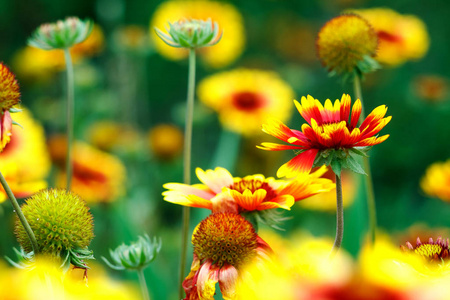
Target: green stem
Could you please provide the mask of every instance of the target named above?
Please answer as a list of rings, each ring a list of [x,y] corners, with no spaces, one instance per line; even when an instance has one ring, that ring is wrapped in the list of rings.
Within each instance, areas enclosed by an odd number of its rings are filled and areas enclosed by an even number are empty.
[[[196,62],[195,49],[191,48],[189,51],[189,66],[188,81],[187,100],[185,124],[184,147],[184,159],[183,178],[185,184],[190,184],[191,164],[192,133],[193,121],[194,100],[195,82],[195,66]],[[183,298],[184,291],[182,287],[182,283],[184,279],[184,272],[186,264],[187,249],[188,241],[189,227],[190,207],[183,207],[182,223],[183,221],[181,253],[180,261],[179,294],[179,298]]]
[[[21,209],[15,197],[5,179],[2,173],[0,171],[0,181],[7,195],[10,200],[13,207],[29,238],[33,249],[34,254],[35,254],[39,253],[39,249],[37,241],[33,231],[32,230]]]
[[[334,256],[340,248],[342,243],[344,230],[344,215],[343,206],[342,185],[340,176],[336,174],[335,176],[336,178],[336,235],[333,247],[331,253],[332,256]]]
[[[72,61],[70,52],[68,48],[64,48],[64,55],[66,64],[67,76],[67,104],[66,108],[67,120],[67,137],[66,172],[66,189],[69,191],[71,187],[72,173],[73,166],[72,157],[73,130],[74,124],[73,125],[74,113],[74,74]]]
[[[150,300],[150,298],[146,281],[143,270],[143,268],[139,268],[137,271],[139,279],[139,281],[143,298],[143,300]]]
[[[373,186],[373,182],[369,159],[368,157],[363,157],[364,168],[367,174],[365,177],[366,194],[368,211],[369,223],[369,231],[371,238],[372,243],[375,243],[377,222],[376,218],[376,208],[374,190]],[[364,103],[362,98],[361,87],[361,83],[360,76],[356,75],[354,78],[354,86],[355,98],[360,99],[362,107],[359,122],[360,124],[365,118],[364,107]]]

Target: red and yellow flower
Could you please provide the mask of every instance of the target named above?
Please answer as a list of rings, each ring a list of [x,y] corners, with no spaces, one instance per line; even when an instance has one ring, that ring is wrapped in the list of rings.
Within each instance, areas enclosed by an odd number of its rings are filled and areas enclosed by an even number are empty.
[[[236,284],[239,280],[242,270],[246,265],[256,261],[270,260],[272,252],[271,248],[257,234],[251,223],[238,214],[226,212],[212,214],[200,223],[195,229],[192,238],[192,242],[194,249],[194,257],[190,272],[183,282],[183,287],[186,293],[186,298],[183,300],[207,300],[214,299],[215,289],[216,282],[218,283],[224,299],[236,299]]]
[[[445,162],[436,162],[429,166],[420,182],[420,185],[423,191],[428,195],[434,197],[450,203],[450,159]]]
[[[266,178],[260,174],[252,175],[242,178],[238,177],[234,177],[224,168],[217,167],[215,170],[208,170],[204,171],[197,167],[196,173],[202,184],[189,185],[177,183],[168,183],[163,186],[169,191],[163,192],[164,200],[180,205],[210,209],[213,213],[223,211],[234,212],[239,213],[243,212],[258,211],[276,208],[281,208],[289,210],[295,202],[319,193],[329,191],[335,187],[331,180],[319,177],[325,173],[326,168],[324,167],[311,174],[303,174],[293,180],[289,181],[276,180],[272,177]]]
[[[217,112],[222,125],[229,130],[246,135],[252,135],[260,132],[261,123],[270,116],[277,118],[283,121],[287,121],[291,114],[292,108],[290,102],[294,95],[293,89],[274,72],[252,69],[237,69],[230,71],[224,72],[213,75],[201,81],[198,86],[198,97],[200,101]]]
[[[373,8],[369,9],[353,10],[352,12],[357,14],[368,20],[378,35],[379,45],[375,59],[384,64],[393,66],[401,64],[409,60],[416,60],[421,58],[427,53],[429,46],[429,38],[426,26],[422,20],[412,15],[402,15],[388,8]]]
[[[280,167],[277,173],[277,177],[294,177],[300,173],[309,172],[313,166],[316,157],[328,150],[341,150],[358,149],[375,145],[385,141],[390,135],[376,136],[381,129],[390,121],[391,117],[384,117],[387,111],[387,107],[382,105],[374,109],[364,120],[359,127],[357,124],[361,114],[362,105],[359,98],[353,105],[351,110],[351,97],[345,93],[340,100],[336,100],[334,104],[327,98],[324,106],[316,99],[309,95],[301,98],[301,104],[295,100],[293,100],[299,112],[308,124],[303,124],[301,131],[288,128],[285,124],[275,119],[270,119],[263,127],[263,131],[289,144],[263,143],[259,148],[272,151],[285,150],[297,150],[302,151],[288,162]]]

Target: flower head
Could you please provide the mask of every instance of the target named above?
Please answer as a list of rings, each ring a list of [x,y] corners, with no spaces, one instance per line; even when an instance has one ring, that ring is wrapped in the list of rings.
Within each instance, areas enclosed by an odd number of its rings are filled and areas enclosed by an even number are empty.
[[[260,132],[261,123],[270,116],[286,121],[290,116],[292,108],[289,102],[294,96],[293,89],[274,72],[252,69],[237,69],[231,71],[215,74],[201,81],[198,86],[198,94],[199,100],[219,113],[219,118],[224,127],[235,132],[247,135],[251,135]]]
[[[162,39],[158,38],[154,28],[164,28],[168,22],[173,24],[179,20],[206,20],[211,19],[211,25],[216,22],[219,28],[226,33],[219,43],[213,47],[204,47],[199,51],[199,55],[206,64],[213,67],[223,67],[235,61],[242,52],[245,42],[245,36],[243,22],[241,15],[232,4],[218,1],[207,1],[203,0],[199,1],[186,1],[175,0],[171,1],[165,1],[158,6],[150,22],[150,31],[156,50],[165,57],[172,60],[179,60],[187,57],[188,53],[186,49],[170,47]]]
[[[449,254],[450,249],[449,248],[449,240],[448,238],[445,240],[439,237],[435,242],[432,238],[429,238],[428,242],[421,242],[420,238],[417,238],[415,246],[413,246],[410,242],[406,242],[406,247],[402,245],[401,249],[405,251],[410,251],[424,258],[429,261],[432,261],[440,263],[445,260],[446,261],[450,259]]]
[[[353,158],[353,154],[364,155],[364,151],[368,151],[368,147],[381,143],[387,139],[390,135],[376,136],[381,129],[390,121],[391,117],[384,117],[387,111],[386,105],[382,105],[373,110],[358,127],[357,125],[361,112],[361,103],[359,99],[353,104],[352,110],[350,110],[351,100],[349,95],[344,94],[340,100],[336,100],[334,104],[327,98],[324,106],[317,100],[309,95],[301,98],[301,104],[295,100],[293,100],[299,112],[308,124],[303,124],[300,131],[289,128],[281,122],[275,119],[270,119],[263,127],[263,131],[289,144],[289,145],[270,143],[263,143],[259,148],[273,151],[293,149],[301,151],[293,159],[280,167],[277,173],[277,177],[293,177],[302,172],[309,172],[314,165],[330,165],[335,173],[339,175],[342,167],[347,168],[359,173],[365,173]]]
[[[126,170],[124,165],[117,157],[97,149],[87,144],[80,141],[76,141],[73,147],[73,167],[72,190],[89,203],[104,202],[110,202],[114,201],[123,194],[126,175]],[[54,162],[63,168],[66,154],[66,139],[62,136],[56,136],[49,140],[49,147],[51,156]],[[65,170],[61,169],[56,176],[56,185],[60,187],[65,186],[66,178]]]
[[[271,248],[258,236],[251,223],[238,214],[225,212],[212,214],[200,223],[195,229],[192,238],[192,243],[194,247],[194,259],[192,264],[190,273],[183,282],[183,287],[186,293],[185,300],[204,299],[211,299],[215,293],[215,284],[218,282],[222,293],[225,299],[232,299],[236,296],[235,287],[236,283],[239,279],[239,275],[242,268],[246,265],[256,260],[268,260],[272,252]]]
[[[40,49],[47,50],[69,48],[84,41],[91,33],[93,25],[92,21],[88,20],[83,21],[76,17],[69,17],[64,20],[60,20],[55,23],[49,23],[41,25],[38,29],[36,29],[32,36],[28,41],[29,45]]]
[[[376,33],[366,20],[357,15],[345,14],[332,19],[325,24],[320,31],[316,42],[318,55],[322,63],[332,74],[351,73],[355,70],[362,73],[372,71],[377,68],[377,64],[371,59],[376,53],[378,42]]]
[[[197,167],[196,173],[202,184],[187,185],[176,183],[168,183],[163,186],[169,191],[163,192],[164,200],[174,203],[187,206],[206,208],[216,212],[224,211],[240,213],[245,212],[259,211],[276,208],[290,209],[294,202],[304,199],[313,195],[333,189],[334,185],[330,180],[319,177],[327,170],[323,168],[314,173],[309,174],[305,174],[291,181],[286,181],[276,180],[272,177],[266,178],[261,174],[252,175],[242,178],[238,177],[234,177],[224,168],[217,167],[215,170],[208,170],[204,171]]]
[[[212,46],[218,43],[222,36],[222,32],[219,33],[219,30],[217,22],[212,23],[211,18],[206,21],[193,19],[183,19],[176,22],[167,24],[169,25],[168,34],[166,34],[157,28],[155,28],[156,34],[168,45],[177,48],[191,48],[195,49],[207,46]]]
[[[28,197],[42,189],[47,188],[47,182],[45,179],[50,171],[51,163],[49,154],[46,146],[45,139],[44,129],[37,121],[33,119],[30,113],[27,109],[22,109],[21,113],[15,115],[15,120],[25,128],[14,126],[12,129],[12,134],[10,143],[8,143],[0,154],[0,169],[8,183],[12,191],[17,198],[23,198]],[[6,201],[7,197],[6,193],[2,187],[0,187],[0,202]]]
[[[153,154],[157,157],[164,160],[168,160],[172,159],[176,157],[181,153],[183,149],[183,145],[184,137],[182,131],[177,127],[173,125],[169,124],[159,124],[149,130],[148,134],[148,138],[149,146]]]
[[[123,244],[119,246],[114,250],[110,250],[110,255],[112,260],[111,264],[104,256],[102,258],[108,266],[112,268],[117,270],[132,269],[143,269],[146,267],[155,259],[161,248],[161,239],[158,240],[154,237],[152,241],[146,233],[144,236],[139,236],[138,241],[129,245]]]
[[[435,197],[447,202],[450,202],[450,187],[449,183],[450,179],[450,159],[445,162],[438,162],[434,163],[428,167],[425,173],[420,182],[420,185],[423,191],[428,195],[432,197]]]
[[[429,46],[429,38],[426,26],[420,19],[412,15],[402,15],[388,8],[372,8],[370,9],[352,10],[352,13],[358,14],[369,22],[374,29],[379,39],[379,47],[375,59],[384,64],[393,66],[401,64],[409,60],[416,60],[422,58],[428,50]]]
[[[22,211],[35,235],[41,253],[63,260],[64,264],[72,264],[78,267],[86,269],[87,267],[82,259],[92,258],[92,251],[86,250],[94,236],[93,231],[93,218],[85,202],[80,197],[75,194],[62,189],[52,189],[50,190],[42,190],[26,200],[26,203],[22,205]],[[32,252],[32,247],[30,241],[24,228],[18,219],[16,221],[15,232],[17,239],[26,252]]]

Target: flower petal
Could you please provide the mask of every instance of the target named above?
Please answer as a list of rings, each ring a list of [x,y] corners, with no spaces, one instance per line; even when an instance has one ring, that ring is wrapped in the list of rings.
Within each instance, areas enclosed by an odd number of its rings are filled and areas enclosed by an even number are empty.
[[[215,286],[219,279],[219,267],[212,264],[212,259],[207,259],[200,268],[198,275],[197,281],[197,285],[199,300],[213,300],[215,292]]]
[[[219,286],[224,300],[232,300],[236,298],[236,292],[235,285],[236,287],[236,282],[238,279],[238,272],[236,268],[230,265],[226,264],[220,269],[219,274]]]
[[[310,172],[316,156],[319,150],[317,149],[309,149],[299,154],[288,162],[280,167],[277,172],[277,177],[286,177],[291,178],[296,176],[300,173]]]
[[[201,184],[188,185],[179,183],[167,183],[163,185],[163,187],[171,191],[175,191],[185,195],[195,195],[197,196],[208,200],[215,196],[215,193],[212,193],[209,188],[205,185]]]
[[[257,145],[256,147],[263,150],[276,151],[285,150],[302,149],[301,147],[297,146],[285,145],[273,143],[265,142],[260,144],[262,145],[260,146]]]
[[[233,185],[233,178],[231,174],[225,169],[218,166],[215,170],[208,170],[204,171],[198,167],[196,170],[196,174],[200,181],[209,187],[213,192],[217,194],[221,192],[223,187],[227,187]]]
[[[248,211],[253,211],[257,209],[257,208],[260,204],[265,198],[267,194],[267,191],[263,189],[259,189],[257,190],[253,193],[249,190],[248,189],[244,190],[242,194],[239,192],[235,190],[230,189],[229,191],[231,195],[237,204],[244,209]]]
[[[203,208],[211,209],[212,211],[213,206],[212,202],[203,198],[199,197],[195,195],[186,195],[177,191],[166,191],[161,194],[164,196],[164,200],[168,202],[185,206]]]
[[[278,208],[282,208],[287,210],[291,210],[290,209],[295,202],[293,196],[289,195],[281,195],[274,198],[269,201],[263,202],[259,205],[258,204],[257,210],[262,210]]]

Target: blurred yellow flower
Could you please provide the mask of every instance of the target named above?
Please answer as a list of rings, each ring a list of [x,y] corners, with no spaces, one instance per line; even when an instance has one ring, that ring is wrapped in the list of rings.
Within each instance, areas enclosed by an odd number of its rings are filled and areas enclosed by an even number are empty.
[[[416,60],[421,58],[427,53],[429,46],[429,37],[426,26],[422,20],[415,16],[411,15],[402,15],[388,8],[373,8],[369,9],[353,10],[351,11],[361,16],[367,20],[375,30],[379,39],[379,45],[375,59],[384,64],[393,66],[401,64],[409,60]]]
[[[47,187],[47,183],[46,178],[50,170],[51,164],[50,157],[46,146],[45,139],[44,129],[37,121],[33,119],[29,111],[23,108],[22,112],[14,114],[14,119],[24,127],[13,126],[12,131],[11,141],[0,155],[0,168],[15,196],[19,198],[25,198],[38,191]],[[0,187],[0,202],[3,202],[7,197],[2,187]]]
[[[54,73],[65,69],[65,61],[63,51],[59,49],[51,50],[44,50],[29,46],[27,46],[17,51],[12,60],[12,64],[15,68],[19,76],[31,81],[44,81],[51,77]],[[74,46],[70,50],[72,55],[73,63],[76,64],[83,60],[84,58],[92,56],[102,51],[104,44],[104,37],[102,29],[98,25],[94,25],[92,32],[85,41]]]
[[[239,57],[243,50],[245,42],[245,34],[242,17],[235,7],[229,3],[214,1],[194,1],[196,0],[183,1],[173,0],[164,2],[157,8],[150,22],[150,33],[155,45],[157,51],[162,55],[173,60],[179,60],[187,57],[188,51],[184,49],[173,48],[164,43],[156,34],[154,28],[165,28],[169,22],[172,23],[184,19],[196,19],[206,21],[209,17],[213,22],[217,22],[220,29],[225,31],[220,43],[211,48],[205,47],[198,51],[204,62],[211,66],[216,68],[223,67],[233,62]]]
[[[223,126],[232,131],[246,135],[260,134],[261,130],[261,125],[268,117],[274,117],[284,121],[287,121],[291,115],[292,107],[291,102],[294,97],[294,93],[290,86],[278,76],[275,72],[251,69],[235,69],[235,70],[216,74],[202,80],[198,85],[198,96],[199,100],[216,111]]]
[[[176,157],[182,153],[183,147],[184,136],[181,130],[177,127],[173,125],[167,124],[159,124],[150,129],[148,133],[148,138],[149,146],[152,152],[157,158],[169,160]]]
[[[421,98],[430,102],[437,103],[449,99],[449,83],[448,78],[437,75],[419,75],[413,80],[412,85],[413,89],[417,96]]]
[[[117,281],[107,277],[105,273],[97,270],[101,266],[97,265],[89,271],[89,280],[87,285],[81,276],[73,276],[74,270],[64,274],[59,266],[45,258],[41,258],[35,263],[34,268],[24,269],[8,268],[0,264],[0,291],[1,299],[8,300],[35,300],[39,299],[58,300],[94,300],[103,299],[120,300],[141,299],[137,288],[131,284]]]
[[[450,159],[445,162],[436,162],[429,166],[426,171],[420,182],[420,186],[423,191],[429,196],[438,198],[444,201],[450,202]]]
[[[128,124],[123,124],[112,121],[97,121],[88,128],[87,137],[89,143],[98,148],[105,151],[122,150],[126,152],[134,152],[139,146],[141,137],[138,131]]]
[[[302,201],[298,204],[303,208],[313,210],[332,212],[336,212],[336,190],[331,190],[333,191],[326,192],[312,196],[306,201]],[[358,185],[358,178],[354,173],[347,170],[342,170],[341,176],[341,180],[343,192],[343,204],[345,208],[351,205],[355,199],[357,191]],[[334,182],[336,180],[334,172],[330,168],[321,178],[327,178]]]
[[[79,195],[83,199],[89,203],[106,202],[111,202],[122,196],[125,190],[126,178],[126,170],[124,165],[117,157],[102,151],[80,141],[75,141],[73,148],[73,166],[72,191]],[[49,147],[52,160],[58,165],[63,167],[66,155],[66,140],[64,136],[54,136],[49,141]],[[59,187],[65,187],[66,177],[65,171],[61,169],[57,174],[56,179],[56,185]]]
[[[117,50],[126,51],[134,53],[143,53],[147,52],[150,48],[150,43],[148,34],[147,29],[138,25],[126,25],[128,26],[121,27],[114,31],[113,35],[113,39],[114,45]]]

